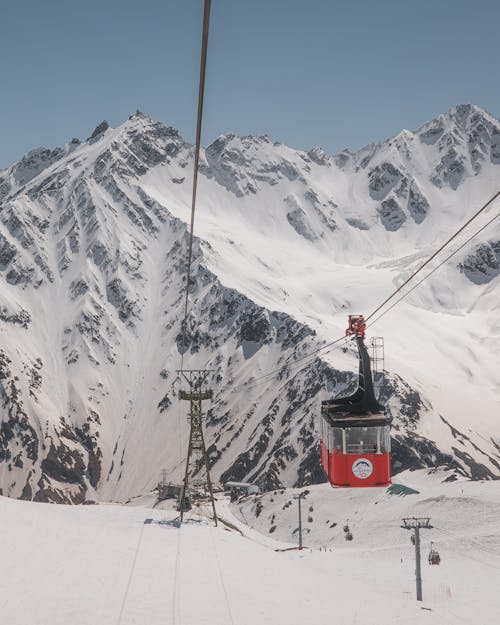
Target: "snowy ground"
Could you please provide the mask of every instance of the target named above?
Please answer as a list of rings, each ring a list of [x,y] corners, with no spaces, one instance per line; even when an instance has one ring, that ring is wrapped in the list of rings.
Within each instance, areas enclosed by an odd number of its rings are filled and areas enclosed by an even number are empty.
[[[399,481],[420,491],[420,495],[396,496],[377,489],[334,490],[325,485],[310,488],[305,501],[306,550],[278,551],[296,540],[296,503],[282,508],[298,491],[271,492],[262,497],[263,511],[255,518],[255,499],[230,506],[225,499],[218,503],[220,517],[237,527],[230,530],[223,522],[216,529],[204,518],[194,514],[180,529],[172,522],[176,514],[172,509],[152,509],[154,497],[145,497],[128,506],[108,504],[75,507],[48,505],[0,498],[0,524],[2,539],[2,566],[0,576],[0,607],[3,625],[92,625],[131,624],[150,625],[170,623],[177,625],[266,625],[338,622],[347,625],[418,624],[497,625],[500,612],[500,489],[498,483],[442,482],[446,474],[405,473]],[[401,516],[431,516],[435,529],[423,532],[423,557],[424,603],[419,606],[414,598],[414,562],[409,533],[399,527]],[[430,567],[425,560],[430,538],[435,540],[443,558],[440,567]],[[355,538],[350,544],[343,540],[342,524],[347,517]],[[269,534],[269,521],[274,513],[276,530]],[[245,516],[252,528],[240,521]]]

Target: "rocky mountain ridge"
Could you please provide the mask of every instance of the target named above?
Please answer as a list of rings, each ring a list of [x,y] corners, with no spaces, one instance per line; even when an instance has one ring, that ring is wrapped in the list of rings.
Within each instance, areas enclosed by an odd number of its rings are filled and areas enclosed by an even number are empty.
[[[172,386],[183,351],[186,364],[215,370],[215,398],[207,416],[207,436],[215,478],[251,479],[271,488],[319,481],[315,422],[319,401],[356,384],[351,349],[308,360],[303,368],[292,366],[294,358],[319,347],[343,328],[342,318],[375,300],[367,285],[388,289],[402,278],[443,232],[451,232],[482,193],[494,188],[500,165],[500,123],[474,105],[458,106],[413,133],[406,131],[380,145],[328,157],[320,148],[305,152],[274,143],[269,138],[223,135],[202,152],[194,275],[186,346],[180,338],[193,149],[175,130],[137,113],[116,130],[102,122],[85,142],[73,139],[63,148],[33,150],[18,163],[0,172],[0,487],[4,495],[55,502],[129,498],[154,487],[161,468],[166,467],[172,480],[179,480],[186,440],[185,408],[178,405]],[[396,469],[444,464],[470,477],[492,479],[500,475],[500,433],[488,407],[473,430],[465,425],[452,403],[433,395],[418,368],[401,360],[408,347],[401,342],[389,367],[383,396],[394,419],[393,444]],[[430,327],[430,314],[444,316],[452,324],[466,322],[465,312],[477,315],[488,332],[493,331],[499,299],[493,291],[498,287],[500,236],[497,226],[467,248],[440,282],[431,283],[407,302],[407,313],[418,327]],[[463,346],[459,370],[452,364],[446,377],[467,376],[483,392],[482,384],[491,386],[487,401],[494,408],[500,395],[494,373],[480,376],[481,358],[490,358],[496,347],[481,340],[480,347]],[[456,363],[460,359],[440,348],[446,362]],[[275,369],[279,372],[252,384],[247,383]],[[422,341],[436,338],[433,330]]]

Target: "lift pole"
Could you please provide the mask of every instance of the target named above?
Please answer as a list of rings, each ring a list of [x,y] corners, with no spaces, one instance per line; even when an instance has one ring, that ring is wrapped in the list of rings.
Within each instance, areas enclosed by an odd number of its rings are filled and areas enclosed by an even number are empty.
[[[190,424],[190,431],[185,471],[180,506],[180,519],[182,523],[186,507],[190,473],[205,469],[206,480],[202,485],[208,492],[212,507],[214,523],[217,527],[217,517],[211,479],[209,471],[209,463],[204,440],[202,420],[203,414],[201,401],[213,399],[213,390],[204,386],[211,370],[190,370],[182,369],[177,372],[189,386],[189,391],[180,390],[179,395],[180,400],[190,401],[190,408],[188,420]]]
[[[301,550],[303,549],[302,534],[302,524],[301,503],[301,499],[303,498],[304,494],[305,493],[301,493],[296,497],[295,497],[298,501],[298,508],[299,530],[299,545],[298,549]]]
[[[416,566],[415,570],[416,582],[416,595],[417,601],[422,601],[422,588],[421,567],[420,544],[420,528],[431,529],[430,518],[421,518],[411,517],[411,518],[402,518],[403,525],[401,527],[409,530],[414,529],[413,539],[415,550],[415,556]]]

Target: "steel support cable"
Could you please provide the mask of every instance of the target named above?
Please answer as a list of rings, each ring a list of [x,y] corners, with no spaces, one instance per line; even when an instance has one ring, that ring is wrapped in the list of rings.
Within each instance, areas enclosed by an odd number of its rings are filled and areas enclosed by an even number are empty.
[[[483,523],[479,526],[479,521],[475,526],[475,531],[473,536],[453,531],[444,527],[434,526],[434,528],[447,534],[456,540],[462,541],[467,540],[474,548],[499,558],[500,556],[500,552],[495,552],[485,546],[478,538],[480,537],[474,537],[479,527],[495,525],[493,532],[496,532],[496,521],[488,523]],[[483,515],[485,511],[484,506],[485,502],[483,500]]]
[[[368,324],[368,327],[370,327],[391,310],[399,303],[414,291],[419,286],[444,264],[449,261],[452,257],[465,247],[468,243],[483,231],[493,222],[500,217],[500,213],[498,213],[468,238],[457,248],[443,260],[409,290],[406,292],[399,298],[388,308],[380,313],[375,320]]]
[[[465,240],[462,244],[443,260],[423,278],[397,300],[390,307],[384,311],[373,321],[366,327],[370,327],[399,303],[443,265],[462,249],[473,239],[488,227],[495,220],[500,217],[500,213],[498,213],[478,230]],[[344,339],[349,339],[344,336],[295,361],[292,364],[300,361],[315,355],[319,352],[329,347],[332,348],[325,352],[325,354],[337,348],[332,346]],[[270,375],[276,372],[275,371],[250,381],[247,383],[250,387],[254,384],[258,384]],[[245,383],[234,388],[235,390],[247,385]],[[500,192],[490,200],[488,204],[500,194]],[[285,362],[282,368],[288,363]],[[342,345],[337,346],[342,348]],[[299,371],[303,368],[302,366]],[[379,310],[381,305],[377,310]]]
[[[232,388],[235,390],[265,382],[269,378],[280,372],[285,368],[289,366],[294,366],[298,363],[312,359],[318,355],[320,351],[327,350],[323,353],[328,353],[334,349],[336,349],[334,346],[347,337],[343,336],[299,358],[295,360],[289,358],[279,367],[266,373],[261,376],[252,379]]]
[[[391,300],[446,247],[473,221],[497,199],[500,195],[500,191],[498,191],[464,224],[443,244],[414,272],[387,298],[366,318],[366,322],[370,319]],[[386,311],[390,310],[410,293],[443,264],[467,244],[470,240],[476,236],[498,217],[497,215],[469,238],[456,250],[422,280],[418,283]],[[234,390],[253,385],[282,370],[290,361],[288,358],[282,366],[248,382],[234,387]],[[326,350],[347,337],[339,337],[338,339],[319,348],[291,362],[293,364],[300,362],[313,356],[324,350]],[[372,325],[386,313],[381,313],[370,325]]]
[[[299,362],[316,357],[322,349],[327,351],[320,355],[324,355],[338,348],[342,347],[341,341],[348,341],[350,337],[343,336],[331,342],[293,361],[288,360],[283,363],[280,368],[278,368],[260,376],[252,379],[239,385],[233,387],[233,391],[237,390],[251,388],[269,380],[266,379],[280,372],[288,365],[294,367]],[[307,365],[303,365],[297,369],[296,373],[302,370]]]
[[[467,239],[456,249],[442,261],[423,278],[399,298],[388,308],[384,311],[373,321],[366,326],[371,328],[375,323],[404,299],[438,269],[449,260],[494,221],[500,216],[500,212],[491,219]],[[250,387],[255,384],[258,384],[274,374],[279,372],[289,363],[293,365],[318,354],[325,349],[327,354],[330,348],[347,337],[344,336],[313,351],[291,362],[290,359],[286,360],[280,368],[278,368],[233,388],[233,390],[237,390]],[[383,302],[367,319],[367,320],[375,314],[384,304]],[[386,304],[404,285],[402,285],[392,296],[385,301]],[[419,270],[424,267],[424,264]],[[404,283],[407,284],[409,280]]]
[[[455,552],[471,560],[484,565],[484,566],[498,570],[500,570],[500,566],[497,566],[486,561],[480,558],[476,558],[470,555],[461,549],[456,547],[452,545],[450,548]],[[445,527],[434,526],[434,529],[443,532],[451,537],[456,540],[460,540],[461,541],[468,538],[461,535],[457,534],[451,531],[444,528]],[[492,552],[483,546],[480,546],[479,542],[469,538],[469,541],[472,543],[473,549],[481,551],[488,554]]]
[[[270,377],[280,372],[289,365],[293,366],[300,362],[310,359],[316,356],[320,351],[327,350],[325,353],[327,353],[336,347],[333,347],[348,337],[342,336],[337,339],[294,360],[290,357],[279,367],[268,372],[258,377],[233,387],[233,390],[237,390],[258,384],[266,380]]]
[[[366,322],[370,319],[391,300],[419,273],[444,249],[471,223],[495,201],[500,195],[500,191],[498,191],[465,223],[444,243],[416,270],[387,298],[373,311],[366,318]]]
[[[386,299],[366,318],[366,322],[370,319],[391,300],[446,247],[473,221],[497,199],[500,195],[500,191],[498,191],[465,223],[444,243]],[[408,295],[438,268],[448,260],[493,221],[499,216],[497,215],[473,235],[451,255],[450,255],[438,266],[387,310],[387,312]],[[279,372],[290,362],[290,359],[286,359],[282,366],[269,372],[233,388],[233,390],[238,390],[242,388],[246,388],[258,383]],[[300,362],[318,354],[322,351],[328,349],[347,337],[343,336],[291,362],[293,364]],[[370,326],[380,319],[385,313],[381,313],[376,320],[369,324]]]
[[[384,311],[373,321],[366,326],[371,327],[382,317],[404,299],[438,269],[449,260],[494,221],[500,216],[500,212],[490,220],[468,238],[456,249],[410,289],[405,293],[388,308]],[[340,337],[340,338],[317,349],[295,360],[290,363],[290,359],[286,360],[280,368],[271,371],[240,385],[236,386],[233,390],[238,390],[244,387],[246,388],[259,383],[283,369],[289,363],[293,365],[318,354],[325,349],[327,354],[330,348],[347,337]],[[367,317],[367,320],[372,317],[379,310],[417,274],[426,265],[435,257],[438,252],[445,248],[445,244],[434,254],[400,287],[388,298]],[[482,210],[494,200],[500,193],[499,191],[482,209]],[[457,233],[448,242],[455,238]],[[466,227],[462,226],[461,231]]]
[[[133,559],[131,568],[127,582],[125,590],[120,609],[119,615],[117,621],[117,625],[120,625],[128,596],[135,569],[140,548],[144,532],[145,525],[143,522],[141,529],[135,551]]]
[[[181,356],[180,370],[183,370],[184,358],[184,354],[186,350],[186,328],[188,313],[193,251],[194,224],[195,218],[199,162],[199,158],[201,143],[201,132],[203,116],[203,110],[208,43],[210,16],[211,0],[204,0],[204,7],[201,53],[199,83],[196,132],[194,162],[192,196],[188,249],[185,294],[184,311],[181,329],[183,350]],[[178,416],[179,438],[179,454],[181,469],[182,471],[182,436],[180,424],[180,408],[179,406]]]
[[[201,137],[201,131],[203,115],[203,109],[208,42],[210,15],[211,0],[205,0],[204,5],[204,11],[202,41],[200,69],[196,135],[192,195],[189,239],[187,259],[187,272],[185,296],[184,315],[182,325],[183,346],[186,347],[186,326],[188,313],[189,297],[189,291],[191,278],[193,245],[193,239],[196,204],[198,174]],[[181,357],[181,370],[182,368],[184,352]]]

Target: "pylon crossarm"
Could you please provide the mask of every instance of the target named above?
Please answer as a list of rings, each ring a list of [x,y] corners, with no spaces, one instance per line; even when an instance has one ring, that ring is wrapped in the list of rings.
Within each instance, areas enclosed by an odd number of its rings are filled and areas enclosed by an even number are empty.
[[[409,517],[402,519],[403,523],[400,528],[407,529],[413,529],[416,527],[428,529],[432,529],[432,525],[430,523],[430,517]]]
[[[179,390],[179,400],[195,401],[199,401],[210,400],[213,398],[213,391],[209,389],[202,391],[189,391]]]

